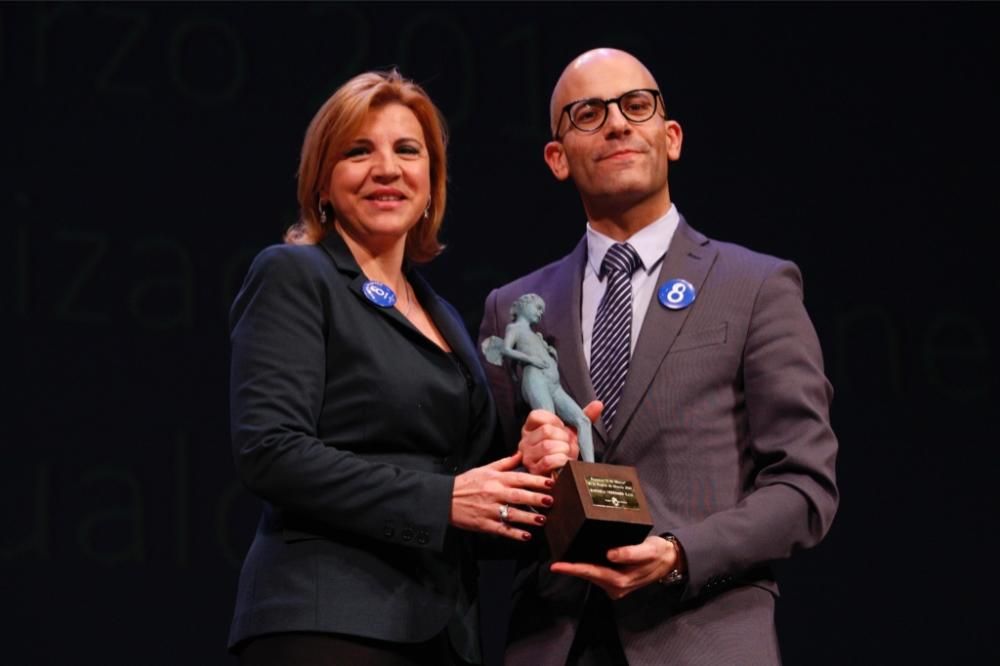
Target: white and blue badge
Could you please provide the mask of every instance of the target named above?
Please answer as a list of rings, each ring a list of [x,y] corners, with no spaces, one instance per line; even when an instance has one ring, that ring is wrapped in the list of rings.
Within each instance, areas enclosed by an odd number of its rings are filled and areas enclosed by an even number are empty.
[[[696,298],[696,291],[692,284],[686,280],[677,278],[670,280],[663,284],[658,291],[658,299],[662,306],[672,310],[678,310],[686,308],[694,302]]]
[[[367,280],[362,287],[362,291],[366,298],[377,306],[384,308],[390,308],[395,305],[397,298],[393,290],[388,286],[382,283],[372,280]]]

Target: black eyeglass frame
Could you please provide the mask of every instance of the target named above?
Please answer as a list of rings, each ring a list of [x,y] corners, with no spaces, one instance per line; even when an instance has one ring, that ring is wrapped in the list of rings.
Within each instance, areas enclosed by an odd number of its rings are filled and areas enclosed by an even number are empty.
[[[569,121],[571,127],[583,133],[589,134],[599,131],[607,121],[609,105],[613,103],[617,106],[622,115],[631,123],[641,123],[646,122],[655,116],[658,108],[663,107],[662,94],[658,89],[633,89],[625,92],[615,98],[602,99],[598,98],[587,98],[575,100],[565,105],[562,109],[553,139],[557,141],[562,141],[557,129],[561,126],[562,117],[565,115]],[[604,111],[603,118],[597,126],[591,129],[583,129],[576,125],[569,111],[572,107],[585,102],[599,102],[603,105]],[[651,114],[646,118],[639,120],[634,119],[621,107],[621,99],[638,92],[646,92],[653,95],[653,108]],[[661,117],[666,118],[665,111]]]

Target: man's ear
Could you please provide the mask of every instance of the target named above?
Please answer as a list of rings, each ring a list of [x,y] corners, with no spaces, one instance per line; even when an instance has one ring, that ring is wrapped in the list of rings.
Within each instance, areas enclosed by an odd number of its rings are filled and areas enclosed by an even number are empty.
[[[666,127],[667,155],[669,160],[674,161],[678,160],[681,155],[681,150],[683,139],[683,131],[679,123],[673,120],[666,120]]]
[[[544,148],[544,158],[546,162],[556,179],[562,181],[566,180],[570,176],[568,163],[566,159],[563,143],[554,140],[547,143]]]

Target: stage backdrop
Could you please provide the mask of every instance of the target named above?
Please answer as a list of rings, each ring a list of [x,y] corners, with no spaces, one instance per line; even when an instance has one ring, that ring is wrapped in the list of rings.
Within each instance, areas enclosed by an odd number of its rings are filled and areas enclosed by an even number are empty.
[[[997,504],[997,259],[988,238],[997,221],[998,89],[997,7],[986,4],[563,3],[179,4],[5,4],[0,7],[0,160],[3,166],[0,307],[3,316],[4,460],[0,468],[0,590],[4,619],[0,661],[7,664],[228,664],[225,646],[238,568],[260,509],[234,475],[227,430],[227,311],[251,258],[294,221],[297,155],[308,119],[338,85],[361,70],[396,66],[426,86],[451,123],[450,188],[444,235],[449,249],[425,271],[475,332],[488,289],[568,252],[584,231],[584,215],[571,185],[556,183],[542,161],[549,91],[564,64],[584,49],[605,45],[630,49],[654,70],[671,114],[685,127],[684,157],[671,170],[673,200],[692,225],[707,234],[795,260],[804,271],[806,304],[818,328],[836,395],[833,417],[840,440],[841,510],[826,543],[780,566],[779,634],[787,664],[976,663],[1000,657],[995,635]],[[525,235],[545,241],[525,249]]]

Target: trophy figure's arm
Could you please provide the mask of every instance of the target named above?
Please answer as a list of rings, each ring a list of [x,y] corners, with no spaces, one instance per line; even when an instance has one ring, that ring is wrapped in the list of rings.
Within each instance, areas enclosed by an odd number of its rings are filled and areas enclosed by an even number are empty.
[[[518,350],[517,345],[519,334],[515,324],[510,324],[507,329],[504,341],[504,345],[502,353],[505,357],[531,365],[540,369],[544,369],[548,367],[549,363],[548,359],[528,354]]]

